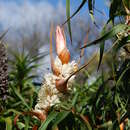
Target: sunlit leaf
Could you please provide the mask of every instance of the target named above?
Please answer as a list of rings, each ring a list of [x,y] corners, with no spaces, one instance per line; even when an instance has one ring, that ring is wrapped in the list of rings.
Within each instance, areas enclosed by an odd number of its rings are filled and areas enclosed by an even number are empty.
[[[112,0],[110,4],[109,15],[109,22],[111,19],[114,24],[114,21],[115,15],[116,17],[118,12],[119,14],[118,10],[121,10],[122,0]]]
[[[20,112],[14,109],[9,109],[3,114],[10,114],[8,113],[12,112],[16,114],[22,114]]]
[[[94,23],[94,19],[93,8],[93,0],[88,0],[88,3],[89,13],[92,20]]]
[[[25,105],[29,110],[30,108],[28,104],[27,104],[25,100],[22,96],[17,90],[17,89],[12,86],[13,91],[14,91],[17,96],[23,103],[23,105]]]
[[[30,129],[29,128],[30,117],[29,116],[25,116],[24,118],[25,122],[25,127],[26,125],[25,130],[26,130]]]
[[[79,93],[76,93],[72,101],[72,105],[73,107],[76,103]]]
[[[88,120],[84,115],[80,114],[81,119],[86,123],[88,130],[92,130],[92,128]]]
[[[87,1],[88,0],[82,0],[82,2],[74,13],[61,25],[64,25],[66,23],[76,15],[84,5]]]
[[[24,128],[25,128],[25,124],[21,122],[17,122],[17,125],[20,130]]]
[[[61,121],[67,117],[70,112],[71,111],[61,111],[63,112],[59,112],[55,118],[55,120],[53,122],[54,125],[53,126],[54,129]]]
[[[5,121],[6,125],[6,130],[12,130],[12,121],[11,117],[3,118],[2,116],[1,120]]]
[[[119,24],[113,27],[112,28],[112,29],[99,38],[93,41],[82,47],[81,48],[81,49],[85,47],[89,47],[89,46],[98,44],[98,43],[109,39],[116,35],[116,34],[120,32],[124,32],[128,27],[127,25],[123,24]]]
[[[130,42],[130,35],[126,36],[128,37],[124,37],[115,45],[114,49],[115,53],[122,47],[123,47]]]
[[[100,56],[98,66],[98,70],[101,64],[102,59],[104,51],[105,40],[104,42],[103,40],[100,44]],[[104,34],[106,30],[106,24],[102,30],[101,35],[105,35]]]
[[[118,86],[122,78],[127,71],[128,69],[129,71],[130,67],[129,67],[125,69],[120,76],[117,81],[116,85]]]
[[[56,112],[52,111],[48,116],[45,122],[42,123],[39,129],[40,130],[46,130],[50,122],[55,119],[58,113],[59,112]]]
[[[96,127],[100,128],[110,128],[108,127],[112,128],[112,121],[108,121],[108,122],[103,123],[105,124],[99,125]]]

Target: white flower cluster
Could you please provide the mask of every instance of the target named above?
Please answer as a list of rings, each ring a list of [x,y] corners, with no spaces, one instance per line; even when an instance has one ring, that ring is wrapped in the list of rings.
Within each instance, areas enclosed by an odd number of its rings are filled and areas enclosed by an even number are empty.
[[[63,66],[59,58],[57,56],[55,60],[55,66],[60,70],[60,74],[61,75],[57,76],[52,73],[45,74],[44,80],[45,78],[43,85],[42,85],[38,95],[38,102],[36,106],[35,105],[35,110],[45,112],[52,106],[56,104],[60,103],[60,101],[61,97],[65,96],[65,95],[57,90],[55,83],[56,79],[65,79],[69,77],[73,72],[77,70],[77,65],[75,61],[73,61],[67,64],[63,64]],[[72,76],[69,80],[67,84],[67,88],[68,90],[72,90],[72,88],[71,87],[75,77],[75,76],[76,75]]]

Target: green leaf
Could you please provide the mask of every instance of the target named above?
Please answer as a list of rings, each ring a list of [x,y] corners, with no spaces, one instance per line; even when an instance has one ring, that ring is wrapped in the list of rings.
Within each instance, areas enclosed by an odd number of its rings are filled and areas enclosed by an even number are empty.
[[[45,122],[42,123],[39,129],[40,130],[46,130],[50,122],[55,119],[58,113],[59,112],[56,112],[52,111],[48,116]]]
[[[9,109],[3,114],[10,114],[8,113],[12,112],[19,115],[20,114],[22,114],[20,112],[14,109]]]
[[[4,122],[5,120],[6,126],[6,130],[12,130],[12,121],[11,117],[6,117],[8,118],[3,118]]]
[[[92,20],[94,22],[93,9],[92,0],[88,0],[88,3],[89,13]]]
[[[98,66],[98,71],[99,69],[99,68],[101,64],[102,59],[104,51],[105,40],[104,42],[103,40],[100,44],[100,56]],[[102,28],[101,36],[104,35],[106,28],[106,23],[103,29]]]
[[[26,117],[24,117],[25,123],[25,127],[26,125],[25,130],[26,130],[30,129],[29,128],[30,117],[28,116]]]
[[[70,16],[70,0],[66,0],[66,13],[67,19],[69,19],[67,23],[68,23],[68,27],[69,33],[71,43],[72,45],[72,37],[71,26],[71,22],[69,18]]]
[[[112,21],[114,25],[114,20],[115,16],[119,13],[118,12],[122,10],[121,5],[122,7],[122,0],[112,0],[111,5],[110,3],[109,16],[109,20],[108,21],[112,20]]]
[[[55,119],[53,123],[54,124],[52,128],[55,128],[61,121],[67,117],[70,112],[71,111],[61,111],[63,112],[59,112]]]
[[[104,49],[105,42],[104,41],[100,43],[100,56],[98,66],[98,71],[101,64],[102,58],[103,57]]]
[[[127,13],[121,10],[119,11],[114,14],[113,15],[112,19],[111,17],[108,19],[107,24],[110,22],[113,22],[114,24],[114,19],[117,17],[125,16],[124,17],[128,14]]]
[[[84,121],[86,126],[87,126],[88,130],[92,130],[92,128],[89,122],[84,115],[80,114],[80,118]]]
[[[116,83],[116,86],[118,86],[120,82],[124,75],[127,71],[128,69],[129,71],[130,67],[129,67],[125,69],[122,73],[118,79]]]
[[[114,25],[112,29],[99,38],[91,42],[80,48],[80,49],[91,46],[91,45],[95,45],[98,44],[98,43],[109,39],[116,35],[118,33],[124,31],[128,28],[128,26],[124,24],[119,24],[115,26]]]
[[[126,6],[129,11],[130,9],[130,0],[121,0],[123,1],[125,6]]]
[[[130,39],[130,35],[126,36],[128,37],[124,37],[118,42],[119,43],[115,45],[114,50],[115,53],[122,47],[129,43]]]
[[[84,5],[87,1],[88,0],[82,0],[82,2],[74,13],[61,25],[64,25],[66,23],[76,15]]]
[[[14,92],[17,96],[23,103],[30,111],[30,108],[28,104],[26,102],[22,96],[17,90],[17,89],[12,86],[12,88]]]
[[[88,0],[88,4],[89,14],[93,23],[94,23],[97,28],[99,28],[95,21],[94,16],[94,10],[95,0]]]
[[[100,128],[107,128],[111,127],[112,129],[112,121],[107,121],[109,122],[106,122],[103,124],[97,127]]]
[[[21,122],[17,122],[17,125],[20,130],[24,128],[25,128],[25,124]]]
[[[47,53],[49,52],[45,52],[41,53],[32,57],[30,60],[28,57],[29,61],[28,60],[29,64],[36,62],[40,60],[49,54]]]
[[[72,101],[72,105],[73,107],[76,103],[79,93],[76,93]]]

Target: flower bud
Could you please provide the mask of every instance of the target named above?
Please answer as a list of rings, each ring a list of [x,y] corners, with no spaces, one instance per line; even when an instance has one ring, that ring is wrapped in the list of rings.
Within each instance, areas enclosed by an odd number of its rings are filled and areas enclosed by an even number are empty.
[[[57,90],[62,93],[66,93],[67,91],[67,84],[68,80],[62,79],[57,79],[55,83]]]
[[[62,28],[59,26],[57,26],[56,31],[56,50],[57,54],[60,59],[62,63],[63,64],[67,64],[68,63],[70,59],[70,55],[69,51],[66,46],[66,41],[63,28]]]
[[[68,63],[70,59],[70,54],[67,48],[64,48],[58,56],[62,63],[63,64],[68,64]]]

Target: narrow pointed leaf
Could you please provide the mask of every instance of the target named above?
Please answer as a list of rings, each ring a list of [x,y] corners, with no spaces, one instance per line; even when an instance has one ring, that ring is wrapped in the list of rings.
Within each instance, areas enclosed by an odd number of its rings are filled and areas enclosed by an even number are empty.
[[[125,30],[128,28],[130,28],[130,27],[126,26],[128,25],[123,24],[119,24],[115,26],[109,31],[99,38],[95,40],[80,48],[80,49],[91,46],[91,45],[95,45],[98,44],[98,43],[109,39],[116,35],[116,34]]]
[[[0,119],[0,123],[3,122],[5,122],[6,126],[7,127],[3,129],[5,130],[12,130],[12,121],[11,117],[6,117],[8,118],[1,117]],[[1,124],[0,127],[1,129]]]
[[[125,69],[121,74],[116,83],[116,86],[118,86],[125,73],[130,69],[130,67],[129,67]]]
[[[118,43],[119,44],[116,44],[114,48],[114,52],[116,53],[119,49],[127,44],[129,44],[130,40],[130,35],[128,35],[128,36],[121,39]]]
[[[101,44],[100,42],[100,56],[98,66],[98,71],[101,64],[102,59],[104,51],[104,47],[105,43],[104,40]]]
[[[87,126],[88,130],[92,130],[92,128],[89,122],[84,115],[80,114],[80,118],[84,121]]]
[[[76,15],[84,5],[87,1],[88,0],[82,0],[82,2],[75,12],[61,25],[64,25],[66,23]]]
[[[28,109],[30,109],[29,105],[28,105],[22,96],[17,90],[17,89],[12,86],[12,88],[14,92],[17,96],[23,103]]]
[[[61,111],[63,112],[59,112],[55,119],[56,120],[52,123],[54,124],[53,127],[54,128],[64,119],[67,117],[70,112],[71,111]]]
[[[107,122],[106,122],[103,124],[96,126],[99,128],[112,128],[112,121],[111,120]]]
[[[72,106],[74,106],[75,105],[78,98],[79,93],[76,93],[72,101]]]
[[[98,66],[98,71],[99,69],[99,68],[101,64],[102,59],[104,51],[105,40],[104,42],[103,40],[100,44],[100,56]],[[106,25],[105,25],[101,33],[102,36],[104,34],[106,29]]]
[[[40,130],[46,130],[50,122],[55,119],[58,113],[53,111],[48,115],[48,116],[45,122],[42,123],[39,129]]]
[[[70,16],[70,0],[66,0],[66,14],[68,20]],[[71,25],[71,21],[70,20],[67,22],[68,26],[69,34],[71,43],[72,45],[72,38]]]
[[[12,121],[11,117],[7,117],[6,119],[5,117],[6,126],[6,130],[12,130]]]
[[[122,5],[123,5],[122,2],[122,0],[112,0],[110,4],[109,15],[109,19],[107,23],[111,21],[112,21],[113,25],[114,23],[114,21],[115,17],[124,15],[125,12]]]
[[[109,17],[112,21],[114,24],[114,15],[116,11],[116,6],[117,8],[116,3],[117,0],[112,0],[111,4],[110,4]]]
[[[92,20],[94,22],[93,9],[93,7],[92,0],[88,0],[88,3],[89,13]]]
[[[20,122],[17,122],[17,125],[20,130],[26,127],[24,123]]]

